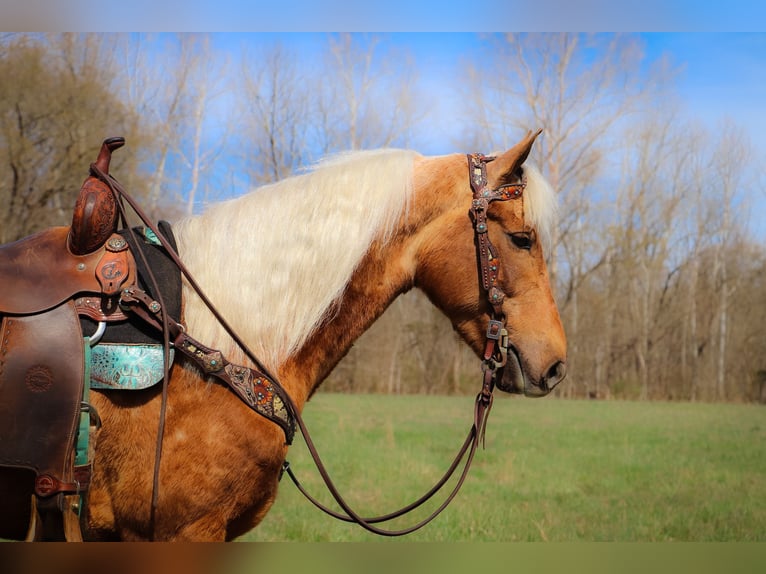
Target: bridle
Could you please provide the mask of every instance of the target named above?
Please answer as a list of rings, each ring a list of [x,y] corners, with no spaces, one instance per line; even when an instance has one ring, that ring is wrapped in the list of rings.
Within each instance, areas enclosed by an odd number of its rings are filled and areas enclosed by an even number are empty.
[[[509,348],[508,332],[505,327],[506,318],[501,306],[507,295],[496,285],[499,267],[499,261],[496,249],[489,239],[487,213],[489,206],[492,202],[522,199],[527,183],[526,175],[522,175],[520,182],[503,185],[493,189],[487,189],[487,163],[494,161],[495,157],[476,153],[467,155],[468,160],[470,181],[473,193],[473,198],[470,213],[474,226],[479,272],[480,283],[490,307],[485,347],[482,364],[484,375],[481,393],[491,405],[494,382],[502,379],[502,371],[506,365]]]
[[[257,368],[253,369],[229,364],[217,350],[205,347],[186,334],[181,325],[164,313],[161,294],[158,294],[159,303],[137,289],[124,294],[121,303],[138,317],[162,332],[166,354],[171,345],[182,351],[208,374],[213,374],[223,381],[247,404],[248,397],[231,377],[221,376],[221,370],[208,370],[210,357],[270,386],[283,401],[289,421],[276,420],[285,432],[287,445],[291,443],[293,424],[297,424],[303,436],[310,454],[328,490],[345,514],[331,510],[311,496],[299,482],[286,460],[281,471],[287,473],[301,493],[318,508],[339,520],[356,523],[372,533],[388,536],[405,535],[421,528],[438,516],[456,496],[466,478],[479,443],[483,442],[487,419],[492,405],[495,383],[502,378],[509,346],[502,305],[505,295],[496,285],[499,267],[498,253],[488,237],[487,211],[490,203],[521,198],[526,185],[525,177],[521,182],[488,189],[486,164],[496,158],[477,154],[467,154],[470,182],[473,193],[470,215],[474,227],[480,283],[490,307],[485,347],[482,363],[482,388],[476,398],[473,423],[463,444],[443,477],[419,499],[392,513],[373,517],[361,517],[345,501],[329,476],[297,407],[278,381],[258,359],[209,300],[168,242],[116,179],[92,165],[93,173],[105,182],[115,196],[122,216],[126,220],[122,199],[126,200],[139,218],[157,237],[175,264],[217,320]],[[431,499],[451,478],[464,458],[465,462],[456,484],[441,505],[427,517],[411,527],[399,530],[385,530],[374,525],[406,515]],[[166,363],[163,385],[155,464],[152,504],[152,518],[156,513],[158,494],[158,473],[166,407],[169,370]],[[183,351],[190,343],[197,353]],[[150,282],[159,293],[154,277],[150,276]]]

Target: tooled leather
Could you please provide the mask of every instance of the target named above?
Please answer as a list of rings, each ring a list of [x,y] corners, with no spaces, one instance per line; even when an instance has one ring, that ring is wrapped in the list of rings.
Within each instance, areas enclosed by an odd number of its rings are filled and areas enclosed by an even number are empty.
[[[123,282],[133,275],[131,271],[135,265],[129,252],[111,253],[104,247],[85,255],[75,255],[66,248],[69,227],[54,227],[13,243],[0,247],[0,314],[24,314],[37,313],[49,309],[78,294],[100,294],[103,288],[98,276],[103,276],[105,265],[114,265],[112,260],[101,260],[106,256],[119,259]],[[120,289],[113,284],[109,290],[115,293]]]
[[[90,253],[100,248],[109,236],[116,231],[117,211],[115,200],[107,186],[102,182],[91,176],[84,183],[75,205],[69,239],[69,246],[72,252],[80,255]]]
[[[97,177],[93,168],[91,168],[89,177],[84,181],[74,208],[70,234],[68,240],[68,245],[71,252],[77,255],[83,255],[98,250],[117,229],[118,211],[115,196],[107,185]],[[93,165],[103,172],[108,173],[112,151],[121,147],[125,142],[124,138],[118,137],[104,140],[97,159]]]

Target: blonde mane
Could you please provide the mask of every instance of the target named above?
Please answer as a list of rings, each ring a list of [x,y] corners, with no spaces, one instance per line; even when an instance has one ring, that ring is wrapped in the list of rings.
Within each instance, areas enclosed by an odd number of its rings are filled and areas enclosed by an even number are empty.
[[[320,163],[311,171],[260,188],[238,198],[213,205],[201,215],[180,221],[175,227],[181,257],[215,305],[268,369],[275,369],[305,342],[343,291],[353,272],[373,241],[389,237],[407,206],[411,192],[414,151],[379,150],[339,154]],[[233,361],[242,361],[242,354],[190,289],[184,286],[185,319],[189,332],[205,344],[221,350]]]
[[[548,252],[551,248],[553,232],[558,220],[558,204],[557,195],[550,185],[535,166],[529,163],[524,163],[523,170],[527,178],[527,189],[524,195],[524,207],[526,223],[535,229],[545,251]]]

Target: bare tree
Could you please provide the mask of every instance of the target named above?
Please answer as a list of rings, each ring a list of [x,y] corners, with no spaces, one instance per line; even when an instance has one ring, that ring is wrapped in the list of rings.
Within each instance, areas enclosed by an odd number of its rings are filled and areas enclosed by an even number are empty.
[[[306,81],[306,70],[302,70],[298,58],[282,45],[276,45],[262,53],[246,55],[242,62],[240,96],[242,107],[241,124],[245,131],[240,148],[247,156],[245,162],[246,168],[251,174],[251,180],[257,183],[273,182],[288,176],[311,161],[312,155],[308,132],[310,128],[309,105],[312,94],[312,82]]]
[[[323,153],[353,149],[365,149],[396,146],[406,147],[417,124],[426,116],[427,110],[425,99],[419,97],[414,63],[409,55],[383,50],[383,40],[380,36],[361,37],[343,34],[330,37],[328,54],[322,76],[316,80],[318,86],[316,115],[319,121],[319,139]]]
[[[5,79],[0,84],[0,199],[4,207],[0,224],[0,244],[48,226],[68,224],[79,187],[88,172],[88,167],[105,136],[120,135],[140,140],[140,118],[122,102],[114,87],[116,72],[109,57],[112,49],[108,38],[98,35],[23,35],[7,37],[0,50],[0,75]],[[116,154],[114,167],[126,183],[136,182],[137,166],[131,154]]]
[[[679,270],[678,263],[673,261],[672,251],[678,239],[677,226],[682,216],[680,208],[690,190],[684,182],[689,156],[683,143],[683,134],[675,129],[672,117],[656,116],[653,122],[647,118],[626,134],[634,143],[634,148],[628,151],[623,163],[624,175],[617,200],[617,215],[619,224],[613,228],[615,233],[611,239],[624,283],[623,289],[612,291],[608,296],[623,299],[627,314],[622,336],[634,355],[640,390],[639,398],[645,399],[650,397],[650,375],[656,367],[658,353],[656,344],[663,333],[664,319],[668,312],[666,295]]]
[[[686,207],[686,220],[680,224],[686,228],[680,244],[685,267],[683,275],[680,280],[684,292],[680,299],[681,313],[683,324],[680,353],[681,367],[680,377],[683,382],[688,381],[688,398],[694,402],[702,398],[701,381],[703,377],[702,361],[705,348],[709,348],[711,332],[703,318],[702,310],[709,305],[706,301],[700,305],[704,298],[704,276],[709,275],[709,270],[705,262],[705,255],[711,248],[713,236],[709,231],[715,228],[718,215],[718,198],[709,194],[711,177],[710,170],[710,153],[707,148],[710,137],[706,130],[698,125],[687,125],[682,128],[687,134],[686,142],[690,147],[689,181],[690,193]]]
[[[743,181],[744,166],[749,162],[751,155],[750,145],[741,129],[729,121],[719,131],[720,137],[712,158],[712,174],[717,184],[721,218],[716,233],[718,237],[718,247],[715,251],[714,268],[713,273],[717,277],[718,297],[717,321],[718,331],[718,359],[716,367],[716,398],[722,400],[726,398],[726,359],[729,328],[730,299],[737,289],[736,277],[730,275],[727,262],[726,249],[734,238],[735,230],[733,226],[734,214],[734,202],[738,191]]]
[[[178,101],[178,107],[184,121],[174,126],[178,131],[170,133],[170,144],[180,160],[180,167],[186,170],[181,175],[181,194],[186,202],[186,214],[193,214],[200,192],[204,192],[203,201],[207,198],[208,187],[204,187],[203,182],[210,182],[211,170],[224,148],[230,127],[229,119],[220,109],[215,113],[214,124],[208,125],[217,99],[226,93],[226,76],[228,65],[220,60],[212,50],[210,35],[182,34],[178,36],[179,46],[179,58],[174,72],[179,81],[167,84],[170,103]],[[210,136],[207,130],[215,130],[215,136]]]
[[[161,204],[184,204],[183,212],[190,213],[213,186],[216,161],[224,151],[231,128],[231,120],[226,107],[217,107],[218,101],[228,93],[228,65],[213,48],[210,36],[205,34],[178,34],[167,36],[142,35],[119,35],[118,60],[125,72],[120,78],[119,89],[135,109],[150,122],[153,129],[148,133],[154,143],[153,152],[150,158],[146,158],[153,166],[154,171],[150,187],[148,208],[152,209]]]
[[[662,67],[652,70],[649,82],[642,68],[644,60],[639,41],[633,37],[574,34],[512,34],[487,38],[488,55],[468,65],[470,77],[468,84],[472,99],[470,132],[475,133],[476,147],[494,149],[507,147],[521,133],[534,128],[543,128],[544,134],[532,157],[561,196],[561,222],[554,234],[549,264],[551,279],[559,288],[561,309],[573,347],[570,352],[570,372],[576,374],[581,310],[579,300],[580,287],[587,276],[603,265],[609,258],[608,247],[587,223],[604,219],[596,208],[600,204],[593,200],[594,192],[610,193],[603,187],[614,183],[597,179],[605,172],[611,154],[620,147],[619,129],[632,115],[645,108],[653,96],[646,86],[662,86]]]
[[[151,136],[156,143],[156,151],[150,161],[154,167],[149,189],[147,209],[154,209],[160,203],[169,184],[168,165],[172,160],[174,143],[183,121],[182,96],[190,89],[190,66],[175,65],[174,50],[169,53],[164,51],[159,63],[154,62],[151,55],[160,39],[146,34],[137,35],[121,35],[119,43],[119,60],[123,70],[121,89],[130,105],[144,117],[148,117],[155,128]]]

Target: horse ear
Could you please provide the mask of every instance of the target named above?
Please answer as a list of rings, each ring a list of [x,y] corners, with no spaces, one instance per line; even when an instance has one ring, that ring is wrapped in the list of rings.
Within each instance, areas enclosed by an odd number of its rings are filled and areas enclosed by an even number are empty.
[[[518,171],[528,157],[535,140],[543,130],[539,128],[536,132],[528,131],[524,139],[505,152],[497,156],[495,160],[487,164],[487,170],[488,184],[490,188],[495,189],[502,185],[518,182],[520,175]]]

